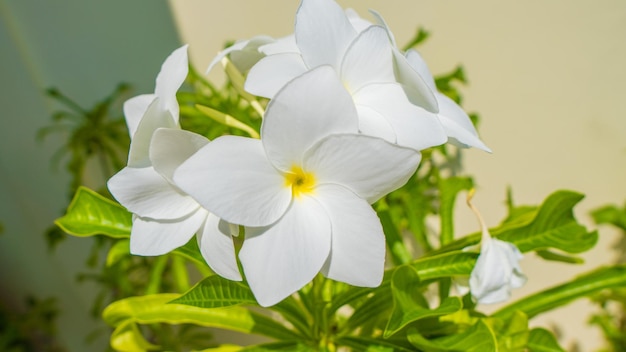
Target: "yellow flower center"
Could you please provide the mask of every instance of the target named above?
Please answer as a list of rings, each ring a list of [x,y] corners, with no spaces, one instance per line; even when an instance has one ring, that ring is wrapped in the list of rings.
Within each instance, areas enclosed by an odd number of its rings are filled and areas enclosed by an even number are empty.
[[[289,173],[285,174],[285,185],[288,187],[292,187],[292,192],[295,197],[299,197],[300,195],[313,192],[315,185],[315,178],[313,173],[303,171],[299,166],[292,166]]]

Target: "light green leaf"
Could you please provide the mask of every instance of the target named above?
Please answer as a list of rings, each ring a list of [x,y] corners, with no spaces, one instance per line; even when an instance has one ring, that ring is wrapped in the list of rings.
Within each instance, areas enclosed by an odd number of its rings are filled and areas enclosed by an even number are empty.
[[[415,349],[410,345],[406,344],[406,341],[398,342],[400,341],[384,340],[366,337],[356,336],[342,336],[335,341],[336,346],[344,346],[349,348],[353,351],[383,351],[406,352],[414,351]]]
[[[594,210],[591,213],[595,223],[598,224],[610,224],[615,226],[625,231],[626,231],[626,207],[621,209],[616,206],[612,205],[608,205]]]
[[[442,245],[452,242],[454,237],[453,216],[456,200],[458,193],[464,190],[468,190],[473,187],[473,179],[466,177],[451,177],[449,178],[441,179],[439,183],[440,199],[440,212],[441,226],[440,241]]]
[[[409,264],[416,270],[419,277],[422,281],[431,279],[454,276],[470,275],[479,253],[459,251],[454,251],[446,253],[419,259]]]
[[[236,306],[208,309],[185,305],[167,303],[181,296],[177,294],[156,294],[123,299],[112,303],[103,311],[103,317],[106,323],[115,327],[130,321],[142,324],[164,323],[171,324],[182,324],[187,323],[196,325],[226,329],[243,333],[256,334],[284,340],[292,340],[300,338],[297,334],[267,316],[253,312],[242,306]]]
[[[68,234],[80,237],[86,237],[101,234],[115,238],[124,238],[129,236],[132,224],[131,215],[126,209],[117,203],[112,201],[85,187],[80,187],[77,191],[67,210],[67,214],[56,220],[55,224]]]
[[[256,300],[252,292],[248,286],[242,283],[225,279],[217,275],[212,275],[201,281],[181,296],[172,301],[171,303],[181,304],[204,308],[210,308],[225,307],[240,304],[258,305]]]
[[[126,256],[130,255],[130,250],[129,248],[130,244],[130,240],[126,239],[121,239],[123,240],[116,241],[110,249],[107,255],[106,266],[109,267],[115,264],[122,258]]]
[[[250,137],[255,138],[260,138],[259,134],[251,127],[232,116],[213,109],[206,106],[196,104],[195,106],[200,112],[218,122],[227,126],[241,130],[247,133]]]
[[[506,321],[498,318],[489,318],[485,320],[491,324],[497,332],[498,344],[500,350],[510,352],[522,352],[526,350],[529,335],[528,324],[528,318],[523,312],[517,311]]]
[[[497,311],[494,316],[506,318],[518,310],[523,312],[530,318],[542,313],[564,305],[574,300],[597,292],[604,289],[622,287],[626,286],[626,266],[620,265],[618,266],[606,267],[598,269],[578,277],[571,281],[537,293],[526,297],[518,301],[504,307]]]
[[[478,322],[464,332],[439,338],[429,340],[420,335],[415,328],[410,329],[407,335],[409,342],[421,350],[428,352],[492,352],[499,351],[495,334],[485,321],[481,319]]]
[[[383,337],[387,338],[396,333],[410,323],[425,318],[449,314],[456,312],[462,309],[462,303],[460,297],[449,297],[444,300],[438,308],[430,309],[427,302],[422,295],[419,289],[419,278],[417,272],[414,268],[408,266],[398,267],[393,276],[391,283],[391,289],[393,297],[393,307],[391,316],[387,324]]]
[[[558,343],[556,339],[552,333],[547,330],[540,328],[536,328],[531,330],[529,336],[527,347],[532,352],[566,352]]]
[[[572,264],[580,264],[585,263],[583,259],[579,257],[566,255],[547,250],[537,250],[536,253],[538,255],[542,258],[546,260],[553,261],[557,261]]]
[[[130,321],[127,321],[117,326],[113,332],[110,339],[111,347],[120,352],[143,352],[149,350],[161,350],[160,346],[154,345],[148,342],[143,336],[134,322]]]
[[[278,351],[301,352],[318,352],[319,349],[305,344],[300,341],[288,341],[282,342],[270,343],[252,346],[247,347],[240,350],[242,352],[263,352]]]

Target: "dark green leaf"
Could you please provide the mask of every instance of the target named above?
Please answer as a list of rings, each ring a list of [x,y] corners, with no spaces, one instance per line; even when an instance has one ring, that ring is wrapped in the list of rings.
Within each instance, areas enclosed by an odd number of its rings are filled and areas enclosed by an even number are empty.
[[[482,318],[478,322],[464,332],[439,338],[429,340],[420,335],[415,329],[410,329],[408,333],[408,339],[413,345],[421,350],[429,352],[485,352],[498,351],[498,347],[495,334]]]
[[[404,266],[397,269],[392,278],[391,287],[393,298],[393,307],[391,316],[389,320],[383,336],[387,338],[400,330],[410,323],[425,318],[443,315],[451,314],[462,309],[462,303],[460,297],[449,297],[444,300],[438,308],[430,309],[427,302],[422,295],[419,289],[419,278],[417,272],[414,268],[408,266]]]

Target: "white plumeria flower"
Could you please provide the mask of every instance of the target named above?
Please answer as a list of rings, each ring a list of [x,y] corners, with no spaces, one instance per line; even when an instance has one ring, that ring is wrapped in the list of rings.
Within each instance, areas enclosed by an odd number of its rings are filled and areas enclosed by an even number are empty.
[[[345,12],[332,0],[303,0],[296,14],[295,37],[297,52],[293,52],[293,42],[289,37],[261,50],[274,53],[263,58],[249,70],[244,89],[255,95],[271,98],[290,80],[321,65],[329,65],[334,68],[344,87],[351,95],[359,116],[359,129],[361,133],[382,138],[402,146],[406,146],[419,150],[445,143],[447,139],[445,132],[435,115],[419,113],[419,108],[409,101],[402,85],[397,82],[394,70],[394,56],[387,32],[382,26],[370,26],[359,32],[354,28]],[[426,94],[434,96],[428,87],[424,85]],[[426,107],[433,109],[432,105]]]
[[[481,250],[478,258],[469,278],[469,286],[471,294],[478,303],[487,304],[497,303],[505,301],[510,298],[512,289],[521,287],[526,283],[526,278],[523,274],[519,262],[524,257],[517,247],[511,243],[492,238],[482,217],[478,211],[471,202],[473,191],[472,189],[468,195],[467,204],[477,216],[482,229]]]
[[[381,224],[370,204],[405,183],[415,171],[420,160],[419,152],[409,148],[400,147],[381,139],[358,134],[358,117],[350,96],[345,90],[331,67],[321,66],[289,82],[270,102],[261,129],[261,140],[234,136],[223,136],[207,145],[181,165],[175,172],[174,179],[183,190],[193,196],[206,208],[228,222],[246,226],[246,238],[239,254],[246,278],[259,303],[263,306],[273,305],[301,288],[321,271],[326,277],[359,286],[373,287],[380,284],[384,272],[385,240]]]
[[[198,241],[203,257],[214,271],[222,276],[234,280],[242,280],[238,270],[231,235],[217,217],[211,214],[203,208],[192,198],[180,190],[172,181],[173,172],[183,161],[209,142],[206,138],[190,132],[181,130],[178,121],[178,106],[175,95],[187,74],[187,46],[183,46],[172,53],[166,60],[157,78],[155,94],[143,95],[129,100],[125,105],[125,113],[131,136],[131,143],[128,166],[121,170],[108,181],[108,187],[114,197],[134,215],[130,239],[130,250],[132,254],[152,256],[165,254],[185,244],[198,232]],[[141,113],[141,108],[145,109],[141,117],[137,118]]]
[[[475,147],[488,152],[492,150],[484,144],[480,139],[474,126],[466,112],[457,104],[451,99],[437,90],[434,79],[421,55],[416,50],[409,50],[406,54],[407,61],[412,68],[419,73],[435,94],[439,108],[437,115],[446,132],[450,142],[461,147]],[[430,114],[426,111],[421,112],[425,114]]]
[[[393,48],[393,56],[396,69],[396,77],[403,86],[410,100],[421,108],[419,112],[421,115],[436,114],[444,128],[449,140],[454,144],[461,147],[475,147],[490,152],[492,151],[479,139],[478,134],[467,113],[451,99],[438,91],[433,77],[426,63],[418,52],[414,50],[410,50],[403,54],[397,45],[393,34],[381,15],[375,11],[369,10],[379,25],[385,28]],[[346,12],[355,28],[367,28],[371,23],[359,17],[356,12],[350,10]],[[433,106],[437,106],[439,110],[433,110]]]

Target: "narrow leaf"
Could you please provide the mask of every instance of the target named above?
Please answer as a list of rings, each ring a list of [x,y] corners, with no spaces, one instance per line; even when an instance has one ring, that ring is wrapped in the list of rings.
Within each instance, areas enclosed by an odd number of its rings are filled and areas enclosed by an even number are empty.
[[[530,318],[544,312],[564,305],[574,300],[597,292],[604,289],[622,287],[626,286],[626,265],[619,265],[617,266],[601,268],[578,277],[571,281],[537,293],[526,297],[518,301],[504,307],[497,311],[494,316],[506,318],[518,310],[522,311]]]
[[[232,116],[213,109],[206,106],[196,104],[195,107],[201,112],[207,116],[218,122],[227,126],[241,130],[247,133],[253,138],[260,138],[259,134],[250,126],[238,120]]]
[[[196,325],[226,329],[243,333],[256,334],[284,340],[292,340],[300,338],[300,336],[267,316],[253,312],[242,306],[236,306],[208,309],[185,305],[167,303],[181,296],[177,294],[156,294],[123,299],[112,303],[103,311],[103,318],[107,324],[115,327],[130,320],[140,324],[151,324],[156,323],[179,324],[187,323]]]

